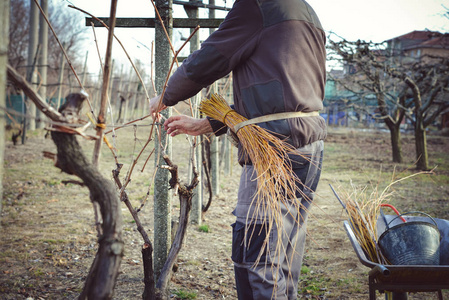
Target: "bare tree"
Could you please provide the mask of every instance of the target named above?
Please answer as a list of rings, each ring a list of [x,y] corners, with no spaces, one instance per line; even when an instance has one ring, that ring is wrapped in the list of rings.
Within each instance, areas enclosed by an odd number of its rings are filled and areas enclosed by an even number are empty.
[[[99,247],[79,299],[111,299],[116,282],[124,249],[121,231],[121,212],[118,194],[122,195],[121,199],[127,206],[136,222],[137,229],[143,238],[142,256],[144,264],[144,278],[145,288],[142,299],[160,300],[168,298],[172,270],[182,246],[187,229],[193,193],[198,183],[198,172],[194,169],[194,175],[189,185],[180,183],[178,175],[178,168],[164,152],[162,158],[166,164],[160,167],[166,169],[170,172],[169,188],[176,189],[179,196],[180,206],[179,224],[166,260],[156,282],[154,278],[153,257],[153,246],[139,219],[136,209],[131,205],[126,192],[118,193],[110,180],[104,178],[95,166],[90,163],[83,153],[74,135],[81,133],[68,126],[80,123],[80,112],[85,96],[77,93],[68,95],[65,104],[57,111],[46,103],[18,73],[12,67],[8,66],[8,78],[35,103],[37,108],[43,112],[53,121],[58,123],[52,133],[52,138],[57,147],[58,153],[54,155],[56,167],[67,173],[77,175],[89,189],[91,202],[99,204],[102,222],[100,230]],[[117,163],[118,168],[112,172],[117,188],[122,189],[123,187],[119,177],[121,165]]]
[[[59,112],[47,104],[45,100],[41,98],[17,71],[8,65],[8,78],[30,98],[43,113],[52,120],[62,124],[55,127],[52,136],[53,140],[57,147],[58,153],[54,155],[56,167],[67,173],[77,175],[89,189],[91,202],[96,203],[100,206],[102,224],[98,250],[86,281],[84,289],[79,299],[111,299],[118,274],[123,253],[122,224],[120,202],[114,186],[111,181],[103,177],[97,168],[88,161],[76,139],[75,134],[80,132],[73,129],[69,126],[80,123],[79,115],[83,102],[87,98],[82,94],[70,94],[65,104],[61,107]]]
[[[73,64],[77,66],[81,69],[81,58],[78,53],[85,53],[82,50],[84,40],[86,36],[87,28],[81,26],[80,15],[60,4],[53,4],[49,6],[49,19],[58,37],[65,45],[66,51],[71,58]],[[26,74],[27,70],[28,42],[30,1],[24,0],[11,1],[11,11],[9,37],[10,41],[8,49],[8,63],[22,75]],[[48,80],[50,87],[58,82],[60,64],[62,53],[58,45],[51,32],[49,32],[48,63]],[[56,89],[56,85],[49,91]],[[67,82],[68,76],[65,76]]]
[[[377,111],[369,110],[366,105],[354,105],[354,103],[349,102],[356,110],[368,112],[372,117],[382,120],[390,131],[390,137],[392,148],[392,158],[393,162],[401,163],[403,160],[401,148],[401,137],[400,126],[404,118],[406,110],[406,97],[405,93],[406,89],[400,85],[400,81],[384,73],[382,66],[388,63],[385,55],[385,51],[381,50],[382,44],[377,44],[360,41],[352,42],[344,40],[339,41],[329,40],[329,55],[331,59],[340,61],[345,67],[345,72],[344,76],[340,78],[330,77],[343,86],[347,90],[352,92],[357,98],[362,99],[373,97],[377,100]]]
[[[449,86],[449,62],[447,57],[426,55],[416,58],[406,56],[402,53],[390,53],[383,45],[363,41],[349,42],[345,40],[335,42],[331,40],[330,45],[331,53],[336,54],[345,65],[355,67],[353,74],[349,74],[340,82],[356,94],[372,93],[377,99],[377,108],[382,119],[390,131],[394,162],[402,162],[402,157],[400,145],[400,125],[405,117],[411,121],[414,126],[416,148],[417,170],[428,170],[428,159],[426,139],[426,129],[443,113],[449,110],[449,101],[447,97]]]
[[[398,70],[392,68],[387,70],[387,72],[402,79],[409,89],[413,100],[413,115],[408,116],[414,125],[415,135],[415,143],[417,159],[417,169],[422,170],[429,170],[428,159],[426,129],[435,122],[436,118],[449,110],[449,101],[448,97],[449,93],[449,59],[446,57],[426,56],[415,62],[405,66],[401,73],[398,74]]]
[[[27,61],[27,56],[29,36],[28,37],[29,27],[29,21],[28,23],[29,15],[29,7],[26,1],[11,1],[11,7],[10,9],[11,13],[10,20],[9,39],[10,41],[8,49],[8,63],[17,70],[19,66],[25,66]],[[23,75],[25,70],[21,70]]]

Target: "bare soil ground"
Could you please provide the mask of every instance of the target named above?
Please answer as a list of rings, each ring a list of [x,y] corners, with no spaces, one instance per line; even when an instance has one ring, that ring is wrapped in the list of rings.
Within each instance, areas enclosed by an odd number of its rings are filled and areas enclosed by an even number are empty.
[[[25,145],[14,145],[7,143],[5,162],[5,187],[0,233],[0,299],[75,299],[81,290],[97,247],[94,215],[87,189],[65,181],[78,179],[62,173],[52,165],[52,161],[43,158],[42,151],[56,152],[51,139],[44,139],[41,133],[30,137]],[[329,185],[349,188],[351,182],[356,185],[382,188],[391,182],[392,176],[401,177],[412,174],[415,157],[413,136],[403,135],[404,164],[391,164],[389,133],[331,128],[326,144],[323,172],[316,199],[309,221],[309,235],[298,299],[368,299],[368,269],[359,263],[342,226],[342,222],[346,217],[340,205],[330,190]],[[215,196],[203,222],[209,228],[208,232],[201,231],[197,225],[190,225],[178,262],[178,270],[173,275],[171,285],[172,299],[236,299],[231,252],[231,223],[235,222],[231,213],[235,204],[240,168],[234,161],[229,173],[221,173],[219,195]],[[439,136],[429,136],[428,146],[431,167],[438,165],[433,176],[417,176],[395,187],[396,196],[391,201],[402,211],[419,210],[427,212],[436,217],[449,219],[449,138]],[[143,242],[127,209],[123,205],[125,252],[115,292],[115,299],[140,299],[143,291],[143,270],[140,251]],[[132,128],[120,133],[116,143],[119,150],[119,159],[129,166],[133,156],[145,140],[145,130],[134,133]],[[152,173],[151,167],[143,172],[135,172],[128,193],[136,208],[147,192]],[[186,176],[188,168],[188,145],[182,136],[173,142],[173,161]],[[151,198],[139,215],[151,237],[154,228]],[[105,146],[100,167],[106,177],[111,177],[111,170],[116,166],[109,151]],[[436,293],[411,294],[408,299],[437,299]],[[92,143],[80,139],[88,157],[91,153]],[[174,197],[173,216],[179,206]],[[384,299],[384,295],[378,294],[378,299]]]

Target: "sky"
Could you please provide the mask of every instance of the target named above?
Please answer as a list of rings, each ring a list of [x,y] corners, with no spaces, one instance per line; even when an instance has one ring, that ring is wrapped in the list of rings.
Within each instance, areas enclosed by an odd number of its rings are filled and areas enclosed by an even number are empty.
[[[444,12],[449,10],[449,0],[378,0],[374,1],[364,0],[307,0],[318,15],[324,28],[328,33],[332,32],[348,40],[355,40],[359,39],[367,41],[380,42],[417,30],[430,30],[444,32],[449,32],[449,19],[443,16]],[[153,29],[117,28],[115,33],[124,45],[131,57],[140,59],[146,65],[150,66],[149,51],[154,35]],[[150,0],[118,0],[117,17],[154,17],[154,10]],[[110,0],[52,0],[66,6],[71,4],[87,11],[98,17],[108,17],[110,12]],[[99,68],[99,60],[94,41],[92,31],[89,27],[88,52],[89,70],[92,72]],[[124,65],[125,70],[130,67],[124,54],[116,42],[113,51],[113,55],[118,65]],[[98,28],[96,34],[102,57],[106,49],[107,33],[106,29]],[[189,35],[188,30],[175,29],[173,33],[173,42],[176,50],[183,44],[179,37]],[[187,17],[181,5],[173,5],[174,17]],[[231,7],[233,0],[216,0],[216,5]],[[226,11],[216,11],[217,17],[225,17]],[[207,9],[200,9],[201,17],[207,17]],[[207,37],[208,29],[202,29],[201,38]]]

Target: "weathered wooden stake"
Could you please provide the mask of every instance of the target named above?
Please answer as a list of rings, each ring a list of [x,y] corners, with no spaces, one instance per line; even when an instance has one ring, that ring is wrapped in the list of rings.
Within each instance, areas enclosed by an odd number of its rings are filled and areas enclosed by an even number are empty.
[[[57,104],[56,108],[59,109],[61,101],[62,91],[62,87],[64,75],[65,59],[64,55],[61,55],[60,67],[60,71],[58,81],[59,85],[58,89]],[[63,47],[65,47],[65,43],[63,43]]]
[[[39,61],[39,65],[38,69],[40,74],[40,82],[39,93],[42,98],[46,100],[47,88],[47,74],[48,66],[47,68],[48,60],[48,25],[43,15],[40,13],[39,20],[39,40],[40,50]],[[40,129],[45,128],[45,121],[44,123],[45,115],[39,110],[37,110],[36,113],[37,122],[36,127]],[[41,0],[41,7],[45,15],[48,15],[48,0]]]
[[[190,215],[190,222],[194,224],[201,224],[203,195],[202,172],[202,159],[201,150],[200,139],[201,138],[197,137],[197,146],[194,150],[194,154],[196,159],[196,164],[195,168],[200,171],[198,173],[199,179],[198,177],[199,183],[195,192],[192,199],[192,207]],[[185,5],[184,9],[190,19],[198,19],[199,15],[199,11],[198,7],[194,7]],[[198,49],[200,44],[199,34],[195,34],[190,40],[190,53],[192,53]],[[197,110],[197,106],[201,100],[199,95],[195,95],[197,96],[192,97],[192,103],[196,112]],[[193,33],[194,29],[190,29],[190,33]],[[189,0],[189,2],[195,2],[195,0]]]
[[[108,89],[110,74],[111,73],[110,69],[112,53],[112,47],[114,31],[115,24],[115,20],[117,4],[117,0],[111,0],[110,18],[107,47],[106,51],[106,55],[104,64],[103,79],[100,108],[100,110],[97,119],[97,133],[98,139],[95,144],[93,159],[93,165],[98,166],[100,155],[101,146],[103,142],[103,131],[105,124],[105,115],[108,97]]]
[[[10,1],[0,1],[0,107],[6,107],[6,76],[7,54],[9,39],[9,16],[10,8],[9,10]],[[2,198],[3,192],[4,159],[5,139],[5,124],[6,116],[4,110],[0,110],[0,138],[0,159],[0,201]],[[2,203],[0,202],[0,220],[1,222]]]
[[[86,51],[85,59],[83,68],[82,83],[83,87],[85,85],[85,81],[87,76],[87,65],[88,55],[88,51]]]
[[[30,18],[29,35],[28,56],[27,63],[29,67],[33,65],[34,60],[37,50],[38,46],[39,26],[39,11],[33,0],[30,0]],[[36,130],[36,123],[34,118],[30,118],[28,121],[25,117],[24,120],[24,132],[26,129],[31,130]],[[26,106],[28,111],[24,113],[27,113],[32,116],[36,116],[36,108],[33,102],[28,102]],[[30,67],[29,74],[27,78],[30,83],[36,83],[37,77],[33,69]],[[25,131],[22,137],[22,144],[24,144],[26,136]]]

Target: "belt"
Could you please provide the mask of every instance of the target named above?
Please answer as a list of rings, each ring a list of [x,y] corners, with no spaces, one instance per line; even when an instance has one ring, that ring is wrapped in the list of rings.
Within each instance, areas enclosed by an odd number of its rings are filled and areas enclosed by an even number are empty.
[[[253,124],[272,121],[284,119],[287,119],[300,117],[304,117],[319,116],[319,112],[318,111],[306,112],[298,111],[300,112],[287,112],[265,115],[247,120],[238,124],[234,126],[234,132],[237,133],[242,127]]]

